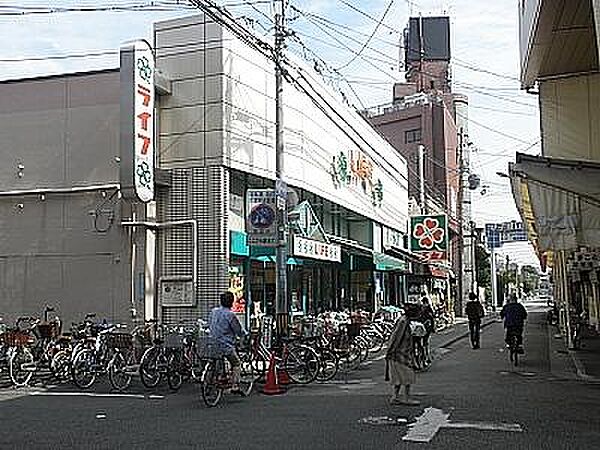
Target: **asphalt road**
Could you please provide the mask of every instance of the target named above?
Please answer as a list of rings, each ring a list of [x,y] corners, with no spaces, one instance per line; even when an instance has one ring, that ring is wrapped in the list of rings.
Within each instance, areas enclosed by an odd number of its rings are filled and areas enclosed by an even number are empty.
[[[229,396],[215,409],[204,407],[196,387],[188,386],[176,395],[165,391],[149,392],[136,385],[127,396],[88,396],[69,387],[0,390],[0,449],[74,448],[109,449],[115,448],[290,449],[394,449],[413,448],[436,449],[596,449],[600,440],[600,385],[576,380],[563,354],[556,350],[552,331],[547,329],[541,313],[531,313],[525,339],[526,353],[519,368],[512,367],[504,350],[501,324],[494,323],[483,330],[481,350],[472,350],[465,338],[436,351],[436,361],[428,372],[419,375],[414,391],[421,404],[417,407],[389,406],[390,389],[383,379],[383,360],[376,360],[347,377],[328,384],[291,388],[286,395],[271,397],[257,394],[245,399]],[[107,386],[99,386],[92,394],[111,393]],[[437,336],[436,343],[443,344],[443,336]]]

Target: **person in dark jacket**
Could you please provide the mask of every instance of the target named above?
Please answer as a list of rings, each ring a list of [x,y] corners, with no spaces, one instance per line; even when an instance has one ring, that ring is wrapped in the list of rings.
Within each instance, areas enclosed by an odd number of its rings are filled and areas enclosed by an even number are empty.
[[[468,318],[469,324],[470,335],[471,343],[474,350],[480,348],[480,336],[481,320],[484,315],[484,310],[475,293],[470,292],[469,296],[469,300],[466,305],[466,309],[465,311]]]
[[[510,343],[510,335],[517,335],[517,344],[519,348],[519,352],[523,354],[523,349],[522,345],[523,339],[523,333],[524,323],[527,317],[527,313],[525,308],[522,304],[518,302],[517,296],[513,293],[510,297],[509,301],[502,309],[500,315],[504,322],[504,327],[506,331],[505,340],[508,346]]]

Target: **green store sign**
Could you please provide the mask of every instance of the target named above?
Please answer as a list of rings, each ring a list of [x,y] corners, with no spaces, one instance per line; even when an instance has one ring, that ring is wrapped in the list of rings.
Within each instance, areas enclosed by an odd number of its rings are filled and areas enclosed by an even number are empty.
[[[429,215],[427,216],[415,216],[411,217],[411,250],[414,252],[446,252],[448,249],[448,240],[447,215]]]

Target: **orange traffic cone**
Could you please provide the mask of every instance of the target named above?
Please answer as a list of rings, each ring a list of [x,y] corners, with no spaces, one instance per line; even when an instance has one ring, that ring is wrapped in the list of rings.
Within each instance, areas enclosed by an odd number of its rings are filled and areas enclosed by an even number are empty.
[[[274,355],[275,354],[271,353],[269,367],[267,374],[266,382],[262,390],[262,394],[272,395],[276,395],[283,394],[284,390],[280,387],[278,379],[277,372],[275,365],[275,360]]]
[[[285,386],[290,385],[291,381],[287,372],[285,369],[282,369],[277,371],[278,384],[281,386]]]

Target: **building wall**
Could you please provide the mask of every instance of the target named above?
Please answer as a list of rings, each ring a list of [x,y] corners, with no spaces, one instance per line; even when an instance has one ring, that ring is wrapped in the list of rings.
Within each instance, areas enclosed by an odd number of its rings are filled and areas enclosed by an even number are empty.
[[[160,97],[159,130],[159,166],[171,172],[172,184],[168,189],[162,189],[159,195],[158,212],[159,221],[196,220],[198,224],[198,268],[193,267],[193,242],[191,228],[162,229],[159,236],[158,304],[164,320],[172,323],[183,319],[192,321],[199,317],[206,317],[210,309],[218,304],[219,295],[228,287],[229,236],[227,227],[229,208],[229,174],[224,166],[223,79],[223,58],[222,29],[207,19],[204,14],[156,23],[154,30],[157,68],[172,80],[172,95]],[[193,292],[193,306],[165,306],[161,293],[163,280],[175,277],[190,277],[197,270],[197,284]]]
[[[600,100],[600,75],[594,74],[540,82],[540,108],[542,135],[542,150],[544,156],[559,157],[570,159],[580,159],[596,161],[600,160]]]
[[[0,83],[0,230],[0,310],[6,322],[10,322],[21,314],[40,314],[44,304],[54,305],[65,323],[81,319],[85,313],[96,312],[99,317],[114,321],[124,321],[131,317],[130,258],[126,232],[119,225],[122,212],[114,189],[97,190],[86,193],[53,193],[51,189],[61,189],[118,183],[119,89],[119,74],[117,70],[75,75],[51,77]],[[8,191],[25,191],[41,188],[49,189],[45,195],[12,194]]]
[[[431,188],[434,184],[434,165],[432,160],[433,144],[433,125],[431,104],[426,104],[389,112],[384,114],[371,117],[370,122],[377,129],[402,157],[406,159],[408,166],[408,196],[419,200],[419,168],[418,147],[421,143],[425,148],[424,169],[427,194],[434,196]],[[416,129],[421,130],[421,138],[418,142],[406,143],[406,133]]]

